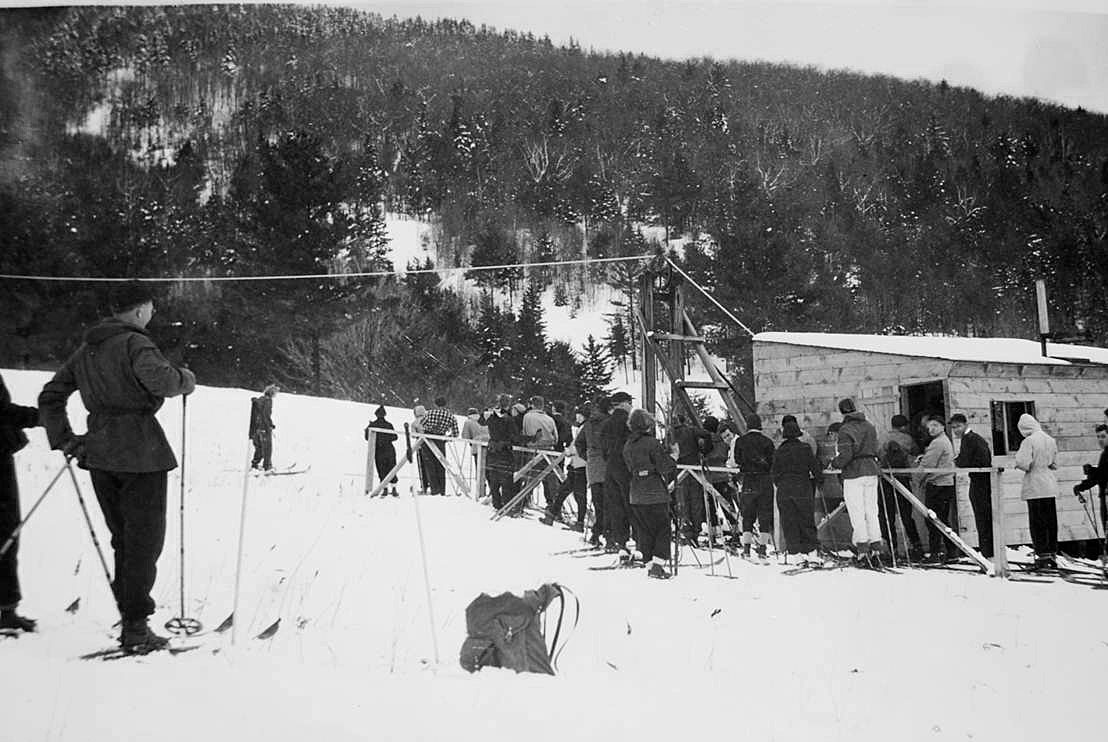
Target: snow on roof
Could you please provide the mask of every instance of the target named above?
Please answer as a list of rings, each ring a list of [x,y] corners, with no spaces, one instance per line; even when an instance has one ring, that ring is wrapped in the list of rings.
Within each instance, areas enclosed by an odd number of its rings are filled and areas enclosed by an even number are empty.
[[[1108,348],[1048,343],[1047,350],[1051,357],[1041,356],[1041,344],[1037,341],[1015,338],[991,338],[940,336],[896,336],[853,334],[791,332],[764,332],[754,335],[754,341],[836,349],[975,362],[1055,365],[1070,365],[1074,363],[1108,364]]]

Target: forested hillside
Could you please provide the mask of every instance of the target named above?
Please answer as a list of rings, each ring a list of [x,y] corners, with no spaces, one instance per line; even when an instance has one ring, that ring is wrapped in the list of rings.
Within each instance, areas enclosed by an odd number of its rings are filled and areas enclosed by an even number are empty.
[[[1027,100],[989,99],[973,90],[802,68],[704,59],[679,62],[558,47],[528,34],[475,27],[464,21],[391,20],[348,9],[269,6],[166,7],[0,10],[0,274],[199,276],[338,273],[385,268],[384,212],[436,219],[442,227],[437,267],[651,252],[643,226],[690,238],[676,258],[752,328],[881,332],[940,332],[1034,336],[1033,280],[1047,277],[1056,325],[1084,324],[1093,342],[1108,342],[1108,117]],[[583,349],[545,342],[539,315],[520,327],[528,293],[554,282],[567,301],[588,281],[627,281],[622,270],[474,273],[488,295],[474,306],[440,287],[434,274],[384,280],[176,284],[158,335],[212,383],[255,383],[275,377],[299,388],[346,396],[408,397],[456,383],[461,398],[503,387],[516,392],[560,382],[574,396]],[[95,286],[5,281],[0,302],[4,365],[49,366],[69,350],[100,300]],[[725,354],[741,357],[742,341],[724,331],[716,338]],[[724,326],[707,306],[694,306],[699,321]],[[514,305],[505,313],[498,297],[510,291]],[[627,352],[616,337],[608,350]]]

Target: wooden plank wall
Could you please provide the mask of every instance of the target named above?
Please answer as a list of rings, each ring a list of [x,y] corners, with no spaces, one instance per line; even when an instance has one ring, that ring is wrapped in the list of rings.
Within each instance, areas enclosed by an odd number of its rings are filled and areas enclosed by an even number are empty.
[[[1059,476],[1060,492],[1057,502],[1060,541],[1096,538],[1083,509],[1072,493],[1072,486],[1083,479],[1082,464],[1096,462],[1100,453],[1093,428],[1103,420],[1103,412],[1108,406],[1108,368],[1032,365],[964,363],[954,364],[948,384],[953,411],[965,414],[977,431],[991,440],[990,401],[1034,401],[1038,419],[1047,433],[1056,439],[1059,449]],[[1007,467],[1001,478],[1005,491],[1004,503],[1010,544],[1030,543],[1026,503],[1019,498],[1023,474],[1013,467],[1013,456],[996,457],[996,464],[1006,463]]]
[[[829,424],[843,419],[837,408],[838,399],[851,396],[881,431],[887,426],[888,411],[899,404],[901,385],[946,379],[953,365],[952,361],[841,350],[754,341],[754,360],[756,403],[767,433],[774,436],[779,429],[781,416],[795,414],[802,428],[818,439],[823,436]]]

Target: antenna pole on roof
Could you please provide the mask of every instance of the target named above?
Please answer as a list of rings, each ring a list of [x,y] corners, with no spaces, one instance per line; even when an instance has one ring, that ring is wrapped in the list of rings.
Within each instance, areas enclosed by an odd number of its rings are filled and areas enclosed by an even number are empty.
[[[1045,279],[1037,279],[1035,283],[1039,332],[1039,337],[1041,344],[1042,357],[1048,357],[1047,342],[1050,337],[1049,317]]]

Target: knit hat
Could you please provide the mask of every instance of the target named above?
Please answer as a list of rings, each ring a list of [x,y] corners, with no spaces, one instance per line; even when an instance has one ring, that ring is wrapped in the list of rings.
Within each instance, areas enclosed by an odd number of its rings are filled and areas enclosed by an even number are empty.
[[[387,413],[386,409],[383,405],[378,407],[375,411],[375,417],[381,419],[385,418]]]
[[[653,433],[655,426],[655,422],[653,417],[649,413],[642,409],[635,409],[630,414],[628,421],[628,427],[632,432],[649,433]]]
[[[628,402],[631,402],[633,398],[630,394],[621,391],[613,394],[609,399],[612,405]]]
[[[782,430],[784,439],[791,439],[800,438],[802,434],[798,424],[795,420],[791,420],[784,423]]]
[[[852,399],[848,398],[845,398],[839,401],[838,406],[839,412],[845,415],[856,412],[856,406]]]

